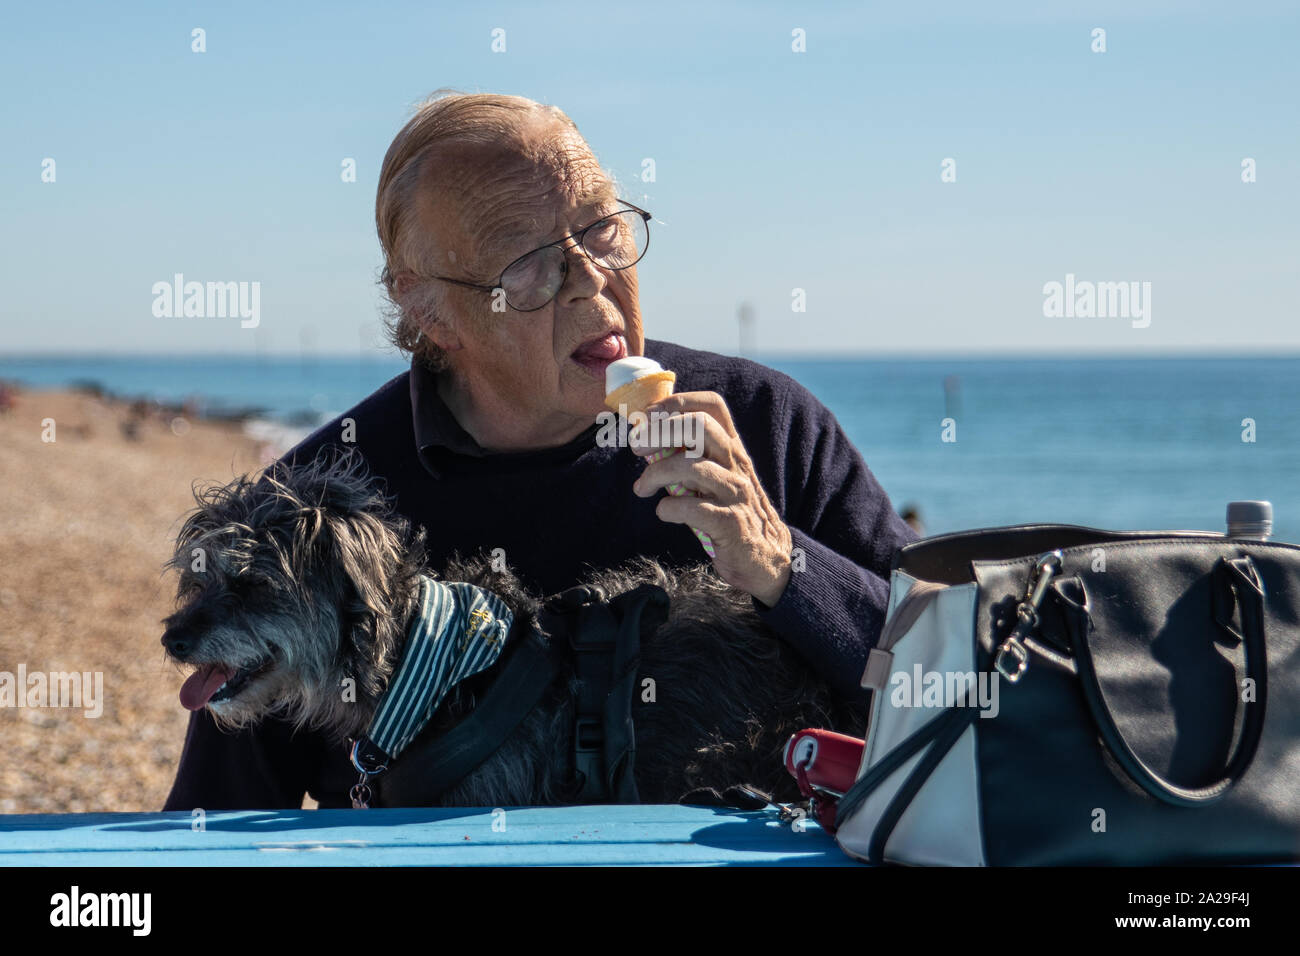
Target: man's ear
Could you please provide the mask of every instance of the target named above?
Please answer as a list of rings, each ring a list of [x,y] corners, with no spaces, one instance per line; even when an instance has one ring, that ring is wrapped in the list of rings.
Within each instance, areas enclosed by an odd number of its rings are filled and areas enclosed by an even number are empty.
[[[397,273],[393,281],[394,292],[403,308],[408,310],[417,323],[423,335],[445,352],[457,351],[464,347],[449,316],[438,312],[438,296],[432,280],[426,280],[408,271]],[[420,286],[427,283],[426,288],[421,291]]]
[[[415,287],[423,280],[410,271],[401,271],[393,278],[393,288],[399,298],[406,298]]]
[[[456,332],[447,323],[440,321],[431,322],[426,318],[420,326],[425,336],[445,352],[454,352],[464,347]]]

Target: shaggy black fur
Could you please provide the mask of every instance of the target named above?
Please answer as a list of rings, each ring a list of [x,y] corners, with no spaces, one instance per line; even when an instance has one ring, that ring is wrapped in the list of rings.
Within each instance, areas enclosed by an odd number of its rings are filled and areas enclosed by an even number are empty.
[[[218,722],[243,727],[274,711],[286,712],[297,724],[324,728],[338,739],[356,736],[367,726],[401,652],[414,602],[423,537],[393,512],[355,455],[203,491],[180,536],[173,565],[182,571],[179,608],[162,639],[172,659],[185,663],[242,665],[271,658],[276,664],[232,700],[208,705]],[[635,779],[643,803],[677,802],[688,791],[744,784],[781,800],[797,800],[797,789],[781,763],[782,748],[791,734],[808,726],[862,733],[867,717],[864,707],[843,702],[755,613],[749,596],[729,587],[706,565],[676,569],[644,557],[587,579],[611,598],[648,581],[665,588],[672,602],[667,622],[643,641],[637,681],[653,678],[655,701],[634,697]],[[459,784],[433,799],[423,790],[418,769],[398,761],[376,781],[382,805],[510,806],[564,803],[571,799],[572,669],[563,672],[503,746]],[[437,577],[470,582],[498,593],[515,614],[517,629],[535,620],[540,603],[509,571],[496,571],[486,555],[453,558]],[[425,733],[443,733],[471,712],[494,677],[495,668],[460,685],[444,702]],[[356,682],[357,701],[341,705],[337,688],[348,676]],[[202,572],[192,570],[196,548],[207,556]]]
[[[636,740],[634,776],[642,803],[673,803],[692,790],[744,785],[780,800],[798,800],[798,792],[780,757],[791,734],[808,727],[835,728],[861,734],[867,721],[865,708],[844,704],[757,616],[747,595],[724,584],[707,564],[678,569],[642,558],[585,579],[611,598],[649,581],[663,587],[672,601],[667,621],[643,641],[636,685],[651,677],[656,693],[652,703],[635,696],[632,709]],[[493,758],[436,801],[443,805],[537,805],[566,801],[573,736],[573,710],[568,671]],[[450,561],[440,578],[473,583],[499,594],[518,618],[534,619],[540,603],[508,572],[495,572],[486,557]],[[435,714],[433,733],[455,725],[468,713],[491,678],[491,671],[481,681],[469,682]],[[400,760],[379,788],[385,801],[418,802],[419,781],[403,774]]]

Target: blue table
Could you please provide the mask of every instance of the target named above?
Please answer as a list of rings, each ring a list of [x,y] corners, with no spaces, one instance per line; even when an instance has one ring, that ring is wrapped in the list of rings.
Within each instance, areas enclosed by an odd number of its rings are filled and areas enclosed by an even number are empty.
[[[775,808],[751,812],[669,805],[604,805],[598,806],[518,808],[495,811],[483,808],[207,812],[200,830],[191,814],[182,812],[45,815],[0,815],[0,865],[45,866],[164,866],[283,865],[295,866],[528,865],[855,865],[813,821],[805,821],[802,833],[779,821]]]

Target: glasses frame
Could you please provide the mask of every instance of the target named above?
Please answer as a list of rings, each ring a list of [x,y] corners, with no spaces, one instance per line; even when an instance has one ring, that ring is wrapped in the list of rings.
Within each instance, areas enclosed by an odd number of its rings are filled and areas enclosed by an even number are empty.
[[[527,257],[553,246],[561,246],[571,239],[577,239],[577,248],[599,268],[620,271],[635,265],[643,258],[649,247],[651,213],[617,196],[616,201],[628,207],[602,217],[564,237],[531,250],[513,260],[503,269],[494,285],[486,286],[450,277],[433,275],[428,278],[451,283],[475,290],[492,293],[499,289],[504,293],[502,282],[505,272]],[[645,223],[646,233],[646,246],[637,259],[625,266],[616,269],[602,265],[592,258],[585,246],[585,236],[588,231],[608,219],[632,210],[641,215]],[[556,292],[540,305],[528,310],[514,308],[506,296],[507,305],[520,313],[537,311],[549,305],[563,288],[567,281],[568,255],[562,257],[562,273]]]

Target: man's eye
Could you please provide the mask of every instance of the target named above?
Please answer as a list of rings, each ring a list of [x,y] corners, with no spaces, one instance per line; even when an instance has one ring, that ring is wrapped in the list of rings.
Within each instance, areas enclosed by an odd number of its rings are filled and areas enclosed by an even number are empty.
[[[595,224],[586,234],[585,243],[593,252],[602,253],[616,249],[620,244],[621,223],[617,218]]]
[[[538,281],[543,273],[544,258],[540,255],[530,255],[511,266],[505,279],[511,284],[526,287]]]
[[[594,225],[588,234],[600,238],[610,238],[617,235],[619,227],[618,220],[608,220]]]

